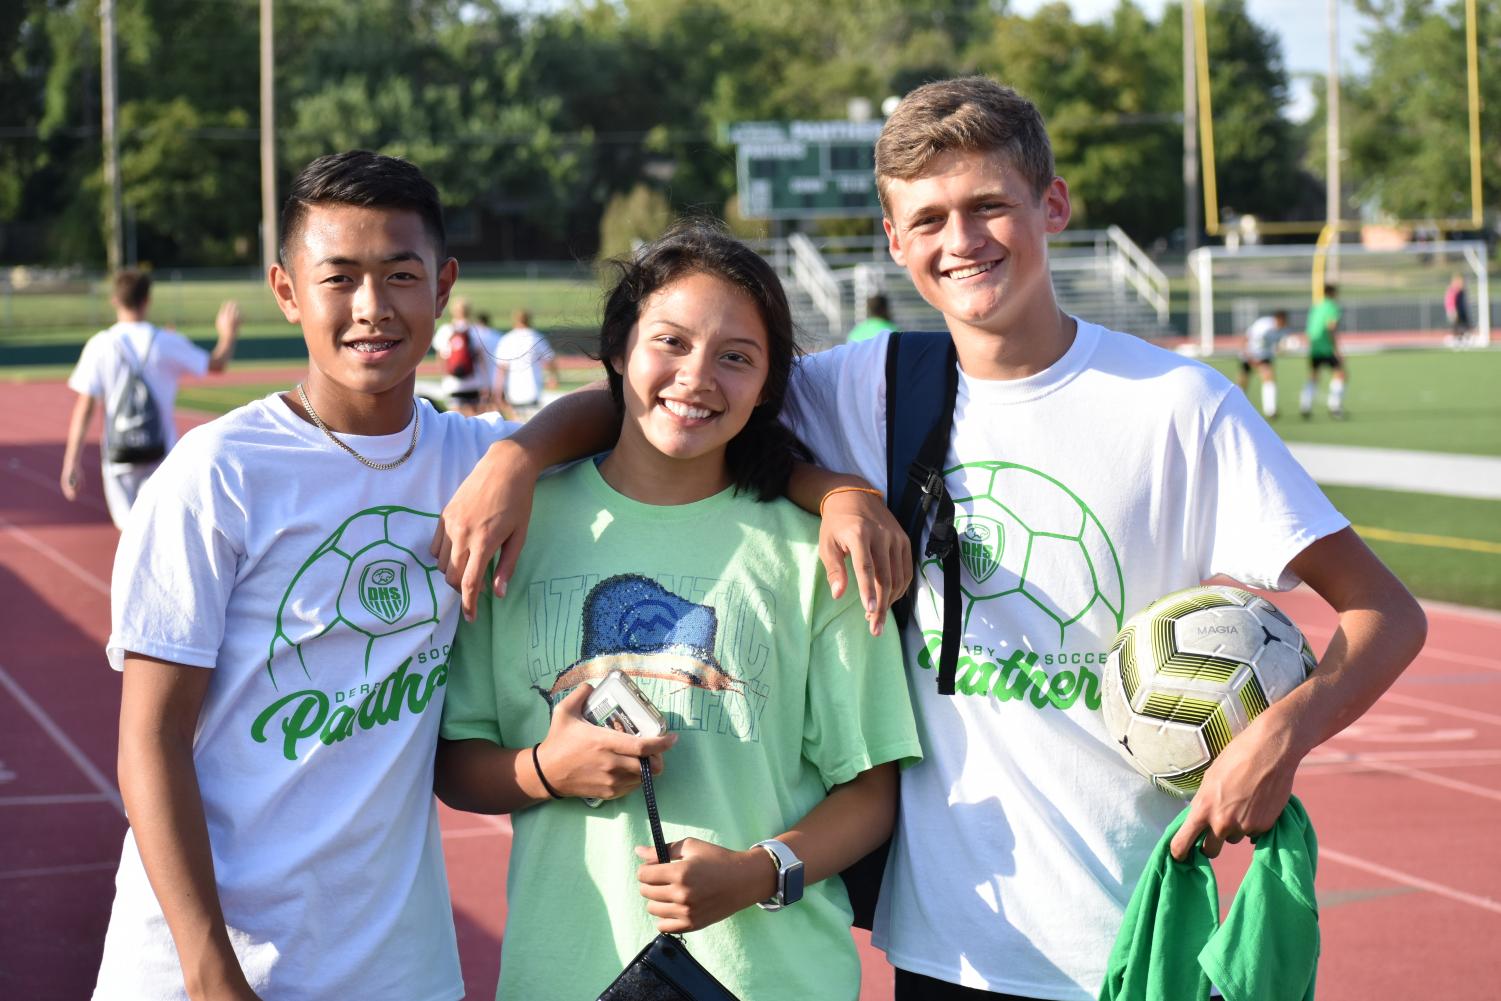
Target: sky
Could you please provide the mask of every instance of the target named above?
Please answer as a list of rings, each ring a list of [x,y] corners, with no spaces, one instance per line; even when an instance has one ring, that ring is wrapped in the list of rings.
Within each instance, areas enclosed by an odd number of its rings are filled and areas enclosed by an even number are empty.
[[[1286,66],[1292,77],[1293,99],[1288,110],[1290,117],[1302,120],[1312,112],[1313,104],[1307,83],[1298,79],[1298,74],[1315,73],[1321,76],[1326,72],[1328,60],[1327,5],[1323,0],[1247,0],[1247,9],[1252,19],[1280,37]],[[1340,61],[1343,71],[1357,70],[1363,65],[1356,50],[1364,22],[1349,3],[1341,3],[1339,11]],[[1094,21],[1108,18],[1119,0],[1067,0],[1077,21]],[[1028,16],[1046,0],[1010,0],[1012,12]],[[1132,0],[1136,5],[1155,18],[1161,15],[1165,0]]]

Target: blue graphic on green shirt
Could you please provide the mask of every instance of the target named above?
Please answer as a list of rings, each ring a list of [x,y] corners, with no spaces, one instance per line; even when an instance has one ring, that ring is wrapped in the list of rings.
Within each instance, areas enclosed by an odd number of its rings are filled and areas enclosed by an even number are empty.
[[[955,523],[960,553],[964,636],[955,689],[961,694],[1028,703],[1038,709],[1068,709],[1081,699],[1089,709],[1097,709],[1100,676],[1111,639],[1123,621],[1123,574],[1115,548],[1098,517],[1080,497],[1056,479],[1036,469],[1001,461],[966,463],[945,471],[946,482],[956,507]],[[941,624],[942,567],[937,559],[927,559],[922,566],[927,604],[924,624]],[[926,629],[918,666],[935,670],[942,644],[941,629]]]
[[[719,642],[719,614],[711,603],[695,603],[671,591],[657,580],[636,573],[609,577],[590,587],[584,599],[577,660],[533,686],[551,708],[582,682],[597,683],[615,668],[632,677],[675,730],[710,728],[728,734],[757,741],[756,722],[770,692],[765,685],[730,675],[715,653]],[[539,592],[535,584],[529,590],[535,627],[540,603],[546,618],[546,590]],[[728,590],[731,598],[740,592],[733,587]]]
[[[284,758],[295,761],[301,741],[315,737],[327,745],[400,718],[404,711],[413,715],[423,712],[436,689],[446,683],[448,649],[453,623],[448,624],[448,637],[440,636],[443,594],[449,608],[454,599],[427,549],[437,525],[437,515],[399,506],[377,506],[355,513],[319,545],[298,570],[280,602],[266,660],[267,677],[273,690],[283,693],[262,711],[252,726],[251,739],[263,743],[273,722],[279,730]],[[316,685],[285,693],[288,680]]]

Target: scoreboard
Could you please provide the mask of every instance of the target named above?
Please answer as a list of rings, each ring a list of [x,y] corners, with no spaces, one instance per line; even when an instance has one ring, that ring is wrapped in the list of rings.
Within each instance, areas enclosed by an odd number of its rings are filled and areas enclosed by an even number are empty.
[[[878,121],[810,121],[737,123],[729,127],[728,138],[737,146],[737,176],[741,215],[747,218],[776,219],[820,217],[873,217],[881,215],[874,180],[874,143],[884,122]]]

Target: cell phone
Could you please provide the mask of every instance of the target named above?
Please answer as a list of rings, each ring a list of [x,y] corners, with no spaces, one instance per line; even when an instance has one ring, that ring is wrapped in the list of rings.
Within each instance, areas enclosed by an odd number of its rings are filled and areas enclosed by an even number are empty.
[[[586,701],[583,716],[592,723],[633,735],[653,737],[663,734],[667,729],[665,719],[640,689],[631,677],[615,668],[597,685]],[[602,799],[585,797],[583,801],[587,806],[598,807]]]

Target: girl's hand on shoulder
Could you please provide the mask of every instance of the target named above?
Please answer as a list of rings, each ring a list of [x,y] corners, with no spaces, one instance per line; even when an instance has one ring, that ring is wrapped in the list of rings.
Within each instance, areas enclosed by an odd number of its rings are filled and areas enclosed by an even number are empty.
[[[776,871],[767,852],[757,847],[739,853],[693,837],[670,843],[668,850],[671,861],[665,864],[656,862],[655,848],[648,846],[638,846],[635,853],[646,863],[638,869],[639,891],[648,902],[647,911],[656,918],[659,931],[666,933],[681,933],[705,928],[776,893]]]
[[[554,708],[548,734],[538,748],[538,763],[547,780],[561,796],[613,799],[632,791],[641,784],[639,758],[648,757],[655,775],[663,770],[663,753],[676,743],[677,735],[670,732],[658,737],[639,737],[594,724],[583,717],[584,706],[594,686],[583,682]]]
[[[844,559],[850,559],[871,634],[877,637],[881,634],[890,605],[906,591],[912,580],[912,559],[909,539],[876,491],[845,487],[829,492],[822,501],[819,551],[834,598],[841,597],[848,585]]]

